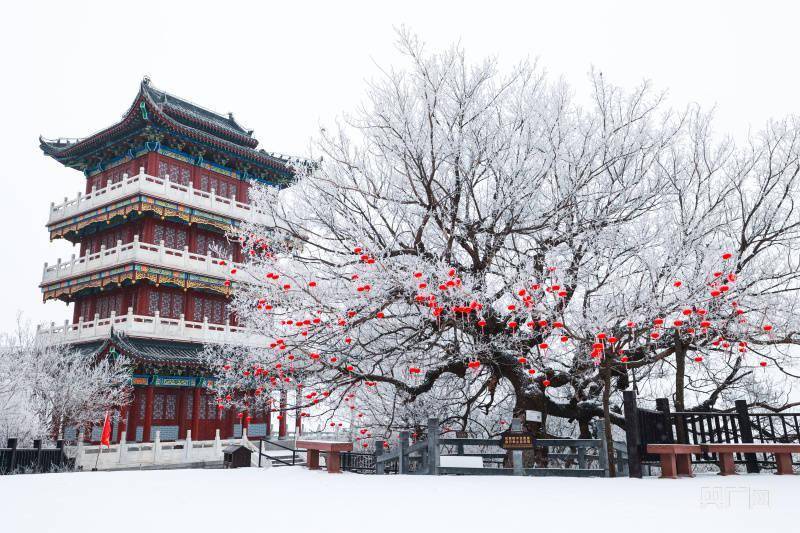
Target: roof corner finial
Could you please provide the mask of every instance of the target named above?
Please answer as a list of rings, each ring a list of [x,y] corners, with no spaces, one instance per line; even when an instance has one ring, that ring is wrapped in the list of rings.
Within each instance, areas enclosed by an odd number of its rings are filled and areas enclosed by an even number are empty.
[[[142,80],[142,83],[149,86],[151,79],[149,75],[147,74],[145,74]]]
[[[234,116],[232,112],[228,112],[228,117],[230,120],[234,120]]]

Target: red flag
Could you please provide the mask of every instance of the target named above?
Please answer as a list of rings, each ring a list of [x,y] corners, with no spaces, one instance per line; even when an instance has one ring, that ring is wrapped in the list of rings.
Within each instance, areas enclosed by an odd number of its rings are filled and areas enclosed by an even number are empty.
[[[111,431],[111,425],[109,412],[106,412],[104,422],[103,428],[101,436],[101,445],[105,445],[110,447]]]

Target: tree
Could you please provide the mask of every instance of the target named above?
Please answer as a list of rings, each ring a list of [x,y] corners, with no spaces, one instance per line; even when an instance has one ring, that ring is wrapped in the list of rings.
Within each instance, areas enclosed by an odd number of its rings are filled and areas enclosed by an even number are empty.
[[[710,409],[729,393],[756,392],[754,371],[769,361],[782,370],[789,357],[777,347],[796,344],[798,215],[792,202],[798,186],[797,124],[794,119],[772,124],[743,148],[713,136],[711,116],[691,108],[675,113],[646,82],[629,93],[608,83],[599,72],[592,72],[592,104],[584,108],[573,102],[565,82],[549,83],[536,67],[523,62],[504,76],[493,59],[470,66],[461,48],[430,55],[415,37],[400,33],[400,47],[411,65],[405,70],[389,70],[369,86],[365,105],[335,131],[321,130],[319,161],[296,163],[297,182],[282,192],[256,187],[251,200],[270,223],[246,223],[235,235],[249,256],[243,270],[231,270],[234,309],[243,325],[261,331],[269,341],[260,349],[232,345],[209,350],[208,363],[220,373],[220,405],[255,406],[271,400],[271,390],[303,384],[302,406],[325,404],[327,417],[345,405],[369,418],[363,424],[387,428],[417,428],[428,414],[493,435],[502,430],[509,414],[520,416],[528,409],[577,422],[580,435],[588,436],[593,417],[622,425],[615,397],[636,378],[639,386],[674,392],[677,407],[686,408],[687,391],[698,408]],[[761,391],[752,399],[775,403]]]
[[[0,434],[3,438],[14,437],[22,439],[57,437],[68,427],[84,427],[102,421],[105,412],[126,404],[129,399],[130,372],[127,361],[122,357],[97,359],[65,345],[48,344],[38,337],[24,324],[20,322],[15,336],[5,336],[0,354]]]

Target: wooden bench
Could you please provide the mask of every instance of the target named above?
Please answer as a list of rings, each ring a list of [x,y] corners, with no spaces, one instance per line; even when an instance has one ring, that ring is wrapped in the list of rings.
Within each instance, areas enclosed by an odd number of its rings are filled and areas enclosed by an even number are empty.
[[[661,478],[666,478],[675,479],[679,476],[693,477],[691,466],[691,454],[700,454],[702,451],[700,445],[677,444],[647,444],[647,453],[660,455],[661,471],[662,471]]]
[[[341,464],[340,453],[352,451],[353,446],[351,442],[320,441],[302,440],[298,440],[295,444],[296,449],[305,449],[307,452],[307,465],[310,470],[317,470],[320,468],[319,459],[319,452],[327,452],[326,464],[328,473],[341,473]]]
[[[775,455],[777,470],[776,474],[780,475],[793,474],[792,463],[792,453],[800,453],[800,444],[750,443],[743,444],[731,443],[727,444],[704,444],[700,445],[703,453],[716,453],[718,456],[718,462],[720,470],[719,475],[736,475],[733,455],[736,453],[769,453]]]

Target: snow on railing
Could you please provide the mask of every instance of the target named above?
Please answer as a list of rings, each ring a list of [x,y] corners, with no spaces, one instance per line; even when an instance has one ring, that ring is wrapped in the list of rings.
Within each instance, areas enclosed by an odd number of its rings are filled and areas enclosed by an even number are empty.
[[[184,185],[170,180],[168,174],[163,178],[152,176],[144,173],[144,167],[140,167],[140,173],[132,176],[124,174],[121,180],[99,189],[93,187],[90,193],[84,194],[79,191],[74,199],[65,198],[61,204],[51,203],[48,224],[52,224],[59,221],[137,193],[146,193],[181,204],[224,215],[239,220],[251,220],[256,213],[250,204],[237,201],[234,196],[228,197],[218,195],[213,188],[209,191],[196,190],[191,183]]]
[[[263,346],[266,341],[265,337],[249,329],[230,325],[228,321],[223,324],[210,323],[206,317],[202,322],[187,321],[182,313],[178,319],[164,318],[157,312],[153,315],[133,315],[133,308],[129,306],[127,314],[118,315],[114,312],[107,318],[101,318],[96,314],[93,320],[85,321],[81,316],[77,323],[71,323],[67,320],[61,325],[41,325],[37,327],[37,335],[46,342],[59,343],[67,343],[86,342],[108,338],[112,330],[134,337],[172,340],[177,341],[207,343],[232,343]]]
[[[189,252],[188,246],[178,249],[166,247],[162,239],[158,245],[142,242],[136,234],[132,242],[123,244],[121,240],[117,240],[117,245],[107,249],[102,245],[99,252],[77,257],[73,255],[69,261],[58,260],[54,265],[44,264],[42,278],[44,284],[131,262],[142,263],[221,278],[227,277],[231,268],[243,268],[229,259],[214,257],[209,253],[205,254]]]

